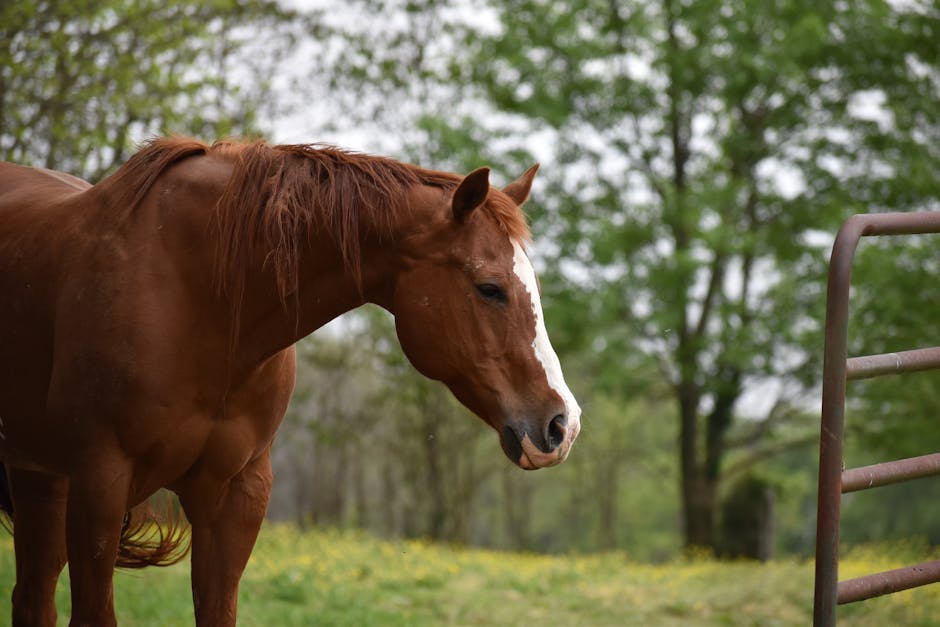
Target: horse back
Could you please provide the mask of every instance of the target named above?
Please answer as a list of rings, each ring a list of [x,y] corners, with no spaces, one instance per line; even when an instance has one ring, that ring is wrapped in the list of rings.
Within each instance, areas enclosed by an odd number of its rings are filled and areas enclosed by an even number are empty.
[[[55,261],[66,251],[68,239],[77,232],[75,203],[92,185],[68,174],[45,169],[26,167],[0,161],[0,289],[11,307],[14,300],[19,306],[15,309],[22,310],[38,300],[49,284]],[[2,317],[4,308],[0,307],[0,322],[6,322]]]
[[[0,211],[8,210],[48,207],[59,201],[88,189],[92,184],[77,177],[58,171],[41,168],[33,168],[0,161]]]

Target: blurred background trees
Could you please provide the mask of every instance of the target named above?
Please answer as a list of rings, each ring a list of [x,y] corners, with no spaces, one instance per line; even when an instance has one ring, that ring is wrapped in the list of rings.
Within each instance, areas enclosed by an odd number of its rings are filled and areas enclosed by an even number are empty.
[[[129,3],[110,0],[77,0],[73,2],[0,2],[0,159],[65,170],[94,182],[125,161],[142,138],[169,131],[210,138],[253,134],[281,111],[276,101],[269,96],[275,67],[290,52],[292,40],[307,22],[271,0],[259,2],[222,1],[207,3],[147,0]]]
[[[739,553],[740,527],[764,526],[766,534],[752,543],[763,556],[775,531],[777,550],[806,553],[812,546],[818,399],[826,263],[831,239],[843,219],[856,212],[938,209],[940,181],[940,8],[934,2],[680,1],[507,0],[500,2],[357,0],[340,12],[313,0],[291,4],[222,2],[196,7],[183,3],[3,3],[0,12],[0,157],[98,178],[121,162],[150,133],[181,132],[206,138],[263,132],[275,141],[333,141],[456,172],[490,163],[496,183],[512,180],[535,160],[543,163],[528,209],[549,329],[584,411],[584,432],[566,464],[540,473],[520,473],[501,457],[495,436],[454,402],[444,389],[417,376],[401,355],[386,313],[359,311],[302,343],[298,391],[275,449],[276,486],[270,515],[315,524],[362,526],[387,535],[413,535],[497,547],[555,551],[619,548],[646,559],[666,558],[682,546]],[[937,242],[926,238],[862,245],[850,333],[854,354],[936,345]],[[940,450],[935,374],[850,387],[851,455],[864,461]],[[927,523],[940,513],[929,501],[906,518],[861,499],[848,500],[843,537],[865,539],[875,530],[940,539]],[[910,499],[901,487],[891,499]]]

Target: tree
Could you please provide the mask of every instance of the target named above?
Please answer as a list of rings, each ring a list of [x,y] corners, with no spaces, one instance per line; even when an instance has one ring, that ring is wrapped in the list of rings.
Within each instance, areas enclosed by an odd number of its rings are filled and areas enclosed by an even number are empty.
[[[0,5],[0,159],[62,170],[96,181],[127,159],[135,143],[153,134],[186,133],[211,138],[256,133],[271,104],[267,99],[270,75],[289,48],[296,17],[271,0],[258,3],[235,0],[207,3],[148,1],[130,3],[99,0],[82,0],[74,2],[5,2]],[[255,54],[263,45],[264,55]]]
[[[630,354],[648,358],[670,383],[680,429],[678,444],[685,545],[715,547],[716,503],[740,400],[751,385],[770,378],[814,382],[813,356],[821,345],[822,283],[828,239],[820,243],[819,233],[833,233],[847,214],[884,208],[905,209],[936,205],[938,145],[930,140],[940,129],[937,102],[939,13],[929,4],[906,3],[903,7],[875,0],[848,5],[791,0],[772,2],[618,2],[517,0],[497,3],[501,28],[497,34],[472,35],[467,44],[475,58],[457,80],[474,83],[497,109],[552,129],[563,174],[549,185],[556,201],[547,204],[564,218],[554,229],[569,278],[593,318],[582,323],[580,345],[605,349],[608,363],[630,364]],[[750,430],[765,434],[783,412],[772,412]]]

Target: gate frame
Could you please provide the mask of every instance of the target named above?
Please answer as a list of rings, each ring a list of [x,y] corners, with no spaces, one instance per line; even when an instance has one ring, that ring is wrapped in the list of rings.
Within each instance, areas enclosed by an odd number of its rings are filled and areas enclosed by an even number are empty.
[[[940,560],[839,582],[838,571],[841,494],[940,473],[940,453],[857,468],[843,470],[843,451],[846,380],[940,368],[940,347],[850,358],[847,354],[847,335],[849,296],[852,263],[860,237],[940,233],[940,212],[855,214],[842,225],[833,245],[828,274],[819,459],[814,610],[814,627],[834,627],[837,605],[854,602],[940,581]]]

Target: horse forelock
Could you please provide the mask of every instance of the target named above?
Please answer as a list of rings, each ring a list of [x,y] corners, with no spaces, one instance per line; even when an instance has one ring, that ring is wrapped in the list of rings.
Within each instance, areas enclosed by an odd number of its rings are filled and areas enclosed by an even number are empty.
[[[521,209],[508,195],[497,189],[493,188],[488,195],[484,209],[496,222],[512,241],[517,241],[524,244],[530,240],[531,236],[528,224]]]

